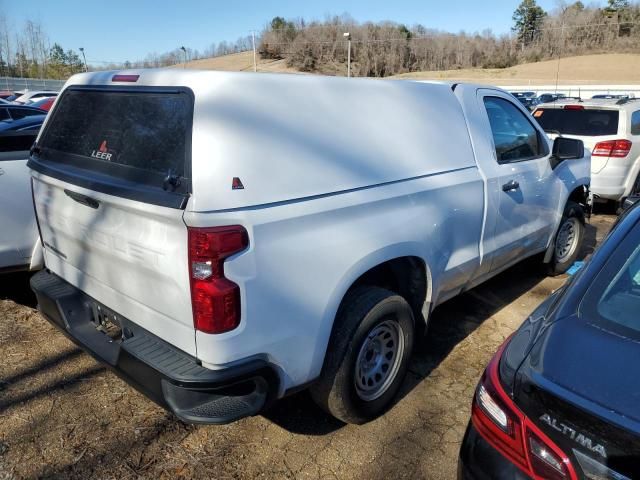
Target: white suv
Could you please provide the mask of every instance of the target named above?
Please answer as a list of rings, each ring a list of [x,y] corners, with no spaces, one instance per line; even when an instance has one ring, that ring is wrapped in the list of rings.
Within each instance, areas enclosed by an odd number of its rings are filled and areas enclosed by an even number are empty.
[[[582,140],[587,148],[592,151],[591,170],[591,191],[598,197],[608,200],[620,201],[639,190],[640,156],[640,99],[595,99],[584,101],[556,102],[539,105],[532,114],[547,133]]]
[[[58,95],[58,92],[54,91],[27,91],[15,99],[13,103],[20,104],[28,104],[40,100],[44,98],[54,97]]]

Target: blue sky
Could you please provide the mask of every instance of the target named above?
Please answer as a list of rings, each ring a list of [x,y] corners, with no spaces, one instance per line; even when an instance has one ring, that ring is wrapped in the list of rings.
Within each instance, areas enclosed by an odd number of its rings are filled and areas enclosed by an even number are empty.
[[[162,53],[183,45],[202,51],[213,42],[231,41],[248,34],[251,29],[261,30],[270,19],[277,15],[289,18],[322,19],[327,15],[348,13],[357,21],[392,20],[409,25],[420,23],[430,28],[453,32],[464,30],[472,32],[490,28],[496,33],[507,33],[512,25],[511,16],[520,0],[452,0],[446,1],[420,0],[290,1],[252,0],[211,1],[199,0],[104,0],[99,2],[94,0],[0,0],[0,8],[15,31],[21,29],[27,17],[41,21],[51,41],[60,43],[65,49],[85,48],[88,62],[137,60],[152,52]],[[557,0],[538,0],[539,4],[548,11],[556,7]]]

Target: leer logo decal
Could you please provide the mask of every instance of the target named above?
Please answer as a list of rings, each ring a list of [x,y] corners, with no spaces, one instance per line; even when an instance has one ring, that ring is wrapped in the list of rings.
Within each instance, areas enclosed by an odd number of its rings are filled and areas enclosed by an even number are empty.
[[[235,190],[244,189],[244,186],[242,182],[239,177],[233,177],[232,182],[232,190]]]
[[[112,154],[108,152],[107,141],[103,140],[100,145],[98,149],[99,150],[93,150],[90,156],[102,160],[111,161]]]

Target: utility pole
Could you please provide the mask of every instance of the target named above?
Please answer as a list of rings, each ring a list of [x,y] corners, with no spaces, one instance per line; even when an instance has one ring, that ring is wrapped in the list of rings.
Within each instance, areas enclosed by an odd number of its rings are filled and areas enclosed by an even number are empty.
[[[565,25],[564,16],[564,10],[563,13],[563,18],[561,26],[561,30],[560,45],[558,51],[558,59],[556,75],[555,93],[557,94],[558,89],[559,77],[560,64],[562,53],[564,46],[564,29]]]
[[[349,32],[345,32],[343,35],[348,41],[348,72],[347,77],[350,78],[351,74],[351,36]]]
[[[85,51],[83,47],[80,47],[79,49],[82,54],[84,62],[85,72],[88,72],[88,68],[85,53]]]
[[[8,75],[9,77],[8,66],[8,61],[7,63],[7,67],[5,73],[4,71],[5,75],[6,90],[8,91],[9,90]],[[1,52],[0,53],[0,65],[4,64],[3,63],[3,60]]]
[[[186,68],[187,56],[187,52],[185,47],[183,46],[181,46],[180,49],[181,50],[184,52],[184,57],[183,68],[187,69]]]
[[[253,60],[254,72],[257,72],[256,50],[255,35],[255,30],[251,30],[252,36],[253,57]]]

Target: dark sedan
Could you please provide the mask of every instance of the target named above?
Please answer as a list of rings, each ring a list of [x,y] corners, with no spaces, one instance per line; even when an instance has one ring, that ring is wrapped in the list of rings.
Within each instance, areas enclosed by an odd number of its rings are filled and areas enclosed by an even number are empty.
[[[28,106],[17,105],[11,104],[0,104],[0,121],[6,121],[17,120],[25,118],[31,116],[39,116],[47,113],[46,111],[39,108]]]
[[[636,205],[623,214],[589,262],[558,291],[541,304],[495,355],[481,379],[472,404],[472,416],[460,450],[459,479],[604,479],[621,480],[640,477],[640,324],[640,205]]]
[[[46,112],[41,112],[40,114],[28,116],[17,120],[8,120],[0,121],[0,133],[9,132],[38,131],[42,125],[46,117]]]

